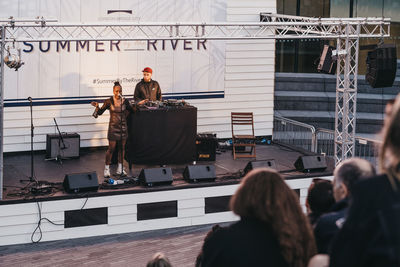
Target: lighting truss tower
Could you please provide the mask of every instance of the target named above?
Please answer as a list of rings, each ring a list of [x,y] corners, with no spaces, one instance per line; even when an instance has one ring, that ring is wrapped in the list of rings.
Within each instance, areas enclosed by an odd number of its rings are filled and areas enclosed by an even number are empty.
[[[273,15],[268,20],[273,21],[288,22],[295,23],[300,21],[307,22],[323,21],[340,22],[333,27],[319,26],[320,27],[310,26],[303,30],[304,33],[315,32],[335,33],[337,35],[336,42],[336,56],[337,60],[336,83],[335,127],[334,142],[334,155],[336,164],[345,159],[353,156],[355,151],[356,108],[357,98],[358,57],[359,55],[359,39],[371,35],[378,37],[385,37],[390,36],[390,24],[386,28],[382,26],[385,24],[385,19],[380,19],[382,24],[369,23],[374,18],[322,19],[280,15]],[[287,31],[292,31],[286,27],[279,30],[286,35]]]
[[[335,146],[334,153],[336,164],[345,159],[353,156],[355,152],[355,139],[356,117],[357,91],[358,62],[359,48],[359,38],[347,38],[337,38],[337,63],[336,86],[336,97],[335,120]],[[350,27],[347,25],[339,28],[342,33],[347,36],[353,33],[358,35],[360,31],[360,24],[355,27]]]
[[[241,23],[181,23],[123,23],[119,22],[111,23],[58,23],[53,20],[40,19],[26,20],[4,19],[0,21],[1,32],[0,105],[0,187],[2,189],[3,175],[3,124],[4,102],[4,52],[7,43],[14,42],[69,41],[110,41],[181,40],[242,40],[275,39],[323,39],[336,40],[338,55],[335,136],[335,157],[336,163],[354,154],[354,144],[357,86],[358,60],[359,38],[390,37],[390,18],[313,18],[265,13],[260,13],[260,22]],[[2,197],[2,190],[0,190],[0,200]]]

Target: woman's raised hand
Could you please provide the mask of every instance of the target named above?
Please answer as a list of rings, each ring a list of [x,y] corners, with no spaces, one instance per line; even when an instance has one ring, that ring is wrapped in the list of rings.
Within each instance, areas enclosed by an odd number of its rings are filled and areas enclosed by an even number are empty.
[[[92,101],[91,104],[92,106],[97,107],[99,106],[98,102]]]

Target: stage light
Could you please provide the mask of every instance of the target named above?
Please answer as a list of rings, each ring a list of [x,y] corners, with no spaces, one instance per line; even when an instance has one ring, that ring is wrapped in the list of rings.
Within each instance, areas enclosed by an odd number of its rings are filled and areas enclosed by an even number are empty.
[[[4,63],[10,68],[15,70],[16,71],[24,64],[25,64],[21,59],[21,50],[19,49],[15,49],[14,45],[10,52],[10,47],[11,46],[7,47],[7,54],[4,59]]]

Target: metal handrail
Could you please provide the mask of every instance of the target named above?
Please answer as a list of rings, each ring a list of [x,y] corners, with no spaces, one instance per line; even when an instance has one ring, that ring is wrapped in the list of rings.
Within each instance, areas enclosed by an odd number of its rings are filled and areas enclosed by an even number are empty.
[[[373,164],[377,165],[378,151],[378,147],[382,142],[381,140],[364,137],[359,136],[355,136],[355,152],[354,156],[362,158],[369,160]],[[317,149],[317,153],[323,153],[329,156],[334,156],[334,130],[327,129],[321,128],[317,128],[316,133],[316,138],[317,140],[316,145]],[[321,138],[319,133],[328,134],[328,138]],[[324,140],[327,140],[327,142],[323,143]]]
[[[295,126],[306,129],[306,130],[310,131],[311,137],[311,146],[310,150],[315,153],[317,148],[316,143],[316,129],[314,126],[304,123],[290,119],[278,115],[274,115],[274,121],[279,121],[283,124],[287,124],[288,123]],[[274,137],[276,135],[273,135],[273,139]]]
[[[315,153],[324,154],[327,156],[334,156],[334,147],[335,141],[334,137],[335,131],[333,130],[322,128],[316,128],[311,125],[290,119],[278,115],[274,115],[274,129],[273,140],[276,141],[305,149]],[[354,156],[366,159],[376,165],[377,163],[378,151],[377,147],[382,141],[375,139],[359,136],[355,136],[355,152]],[[280,123],[284,125],[284,127],[280,127]]]

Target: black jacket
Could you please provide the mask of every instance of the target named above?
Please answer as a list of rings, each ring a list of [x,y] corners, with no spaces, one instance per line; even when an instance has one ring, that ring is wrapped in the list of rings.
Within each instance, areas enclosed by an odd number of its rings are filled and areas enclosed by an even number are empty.
[[[151,80],[149,82],[145,82],[143,79],[136,85],[134,95],[134,99],[137,103],[138,102],[145,99],[151,100],[149,101],[161,100],[161,89],[157,81]]]
[[[314,232],[318,250],[318,254],[319,253],[327,254],[333,239],[339,231],[344,221],[347,214],[348,208],[348,199],[346,198],[334,204],[330,211],[330,212],[322,215],[318,220],[315,227]]]
[[[129,113],[129,111],[134,111],[135,107],[131,105],[127,99],[122,99],[122,106],[117,108],[114,104],[114,100],[112,96],[111,98],[106,99],[101,107],[96,107],[96,111],[98,115],[101,115],[108,109],[110,113],[108,132],[107,138],[110,140],[114,140],[116,141],[120,140],[122,134],[122,139],[127,139],[127,116]]]
[[[281,254],[279,244],[272,231],[263,223],[257,220],[248,218],[242,219],[228,227],[222,228],[216,231],[204,242],[202,250],[202,267],[209,267],[213,266],[218,267],[260,266],[283,267],[289,266],[285,261]]]
[[[368,267],[379,267],[383,266],[388,267],[400,266],[400,183],[396,181],[399,191],[394,191],[386,175],[381,175],[370,179],[363,180],[356,184],[353,191],[352,201],[346,221],[333,242],[330,260],[330,267],[355,267],[359,266]]]

